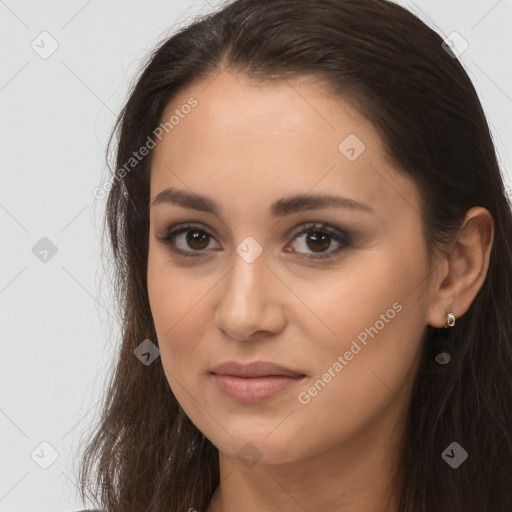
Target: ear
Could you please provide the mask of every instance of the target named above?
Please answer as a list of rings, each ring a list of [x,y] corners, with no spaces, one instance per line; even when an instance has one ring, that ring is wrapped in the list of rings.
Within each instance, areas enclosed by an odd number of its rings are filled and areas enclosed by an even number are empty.
[[[428,307],[426,320],[429,325],[440,328],[445,327],[447,313],[452,312],[457,319],[467,312],[483,284],[489,267],[490,254],[494,236],[494,225],[492,217],[488,210],[482,207],[473,207],[467,212],[459,233],[455,240],[448,245],[448,250],[436,263],[436,276],[431,293],[431,299]]]

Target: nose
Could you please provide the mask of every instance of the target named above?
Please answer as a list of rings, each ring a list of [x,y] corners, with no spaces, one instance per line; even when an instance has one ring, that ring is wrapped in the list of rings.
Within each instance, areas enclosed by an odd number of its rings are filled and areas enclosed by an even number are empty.
[[[286,288],[276,276],[275,271],[267,267],[268,263],[264,252],[250,264],[236,253],[232,270],[225,276],[218,288],[219,298],[215,316],[215,326],[229,337],[239,341],[254,339],[256,333],[276,334],[285,328],[286,320],[283,298]]]

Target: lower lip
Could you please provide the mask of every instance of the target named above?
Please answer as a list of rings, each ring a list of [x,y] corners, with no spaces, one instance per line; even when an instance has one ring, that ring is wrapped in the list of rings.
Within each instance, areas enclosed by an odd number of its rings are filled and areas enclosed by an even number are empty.
[[[220,389],[228,396],[243,403],[255,403],[269,398],[296,385],[299,382],[305,377],[271,376],[248,378],[225,375],[212,374]]]

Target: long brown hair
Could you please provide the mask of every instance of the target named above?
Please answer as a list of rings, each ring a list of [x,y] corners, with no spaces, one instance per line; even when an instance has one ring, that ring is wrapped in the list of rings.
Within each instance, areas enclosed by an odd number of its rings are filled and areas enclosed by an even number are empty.
[[[126,170],[133,153],[146,144],[162,121],[163,110],[179,91],[196,81],[213,79],[224,68],[264,81],[311,75],[320,77],[375,125],[396,168],[414,180],[420,191],[425,232],[430,252],[455,236],[467,210],[474,206],[485,206],[494,218],[495,234],[487,277],[469,310],[451,330],[426,326],[422,357],[401,448],[397,491],[400,499],[399,512],[503,512],[512,510],[512,216],[486,117],[472,83],[458,59],[446,49],[442,37],[406,9],[386,0],[235,0],[214,13],[201,17],[161,43],[148,58],[115,125],[109,145],[117,134],[114,178],[107,199],[106,227],[110,238],[122,327],[122,343],[103,403],[100,421],[85,450],[80,467],[80,491],[85,504],[89,496],[108,512],[148,512],[205,510],[219,481],[218,451],[185,414],[169,387],[160,359],[147,366],[134,357],[134,351],[145,338],[158,344],[149,304],[146,278],[148,249],[151,153]],[[442,459],[442,453],[454,440],[468,452],[468,459],[455,470]],[[434,356],[442,349],[452,353],[452,362],[442,367],[434,362]]]

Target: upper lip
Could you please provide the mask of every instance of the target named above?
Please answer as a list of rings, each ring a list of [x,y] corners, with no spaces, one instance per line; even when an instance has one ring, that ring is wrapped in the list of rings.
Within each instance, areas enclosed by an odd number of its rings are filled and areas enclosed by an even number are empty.
[[[228,361],[214,367],[211,372],[215,374],[243,377],[279,376],[302,377],[306,375],[290,369],[280,365],[269,362],[259,361],[243,364],[236,361]]]

